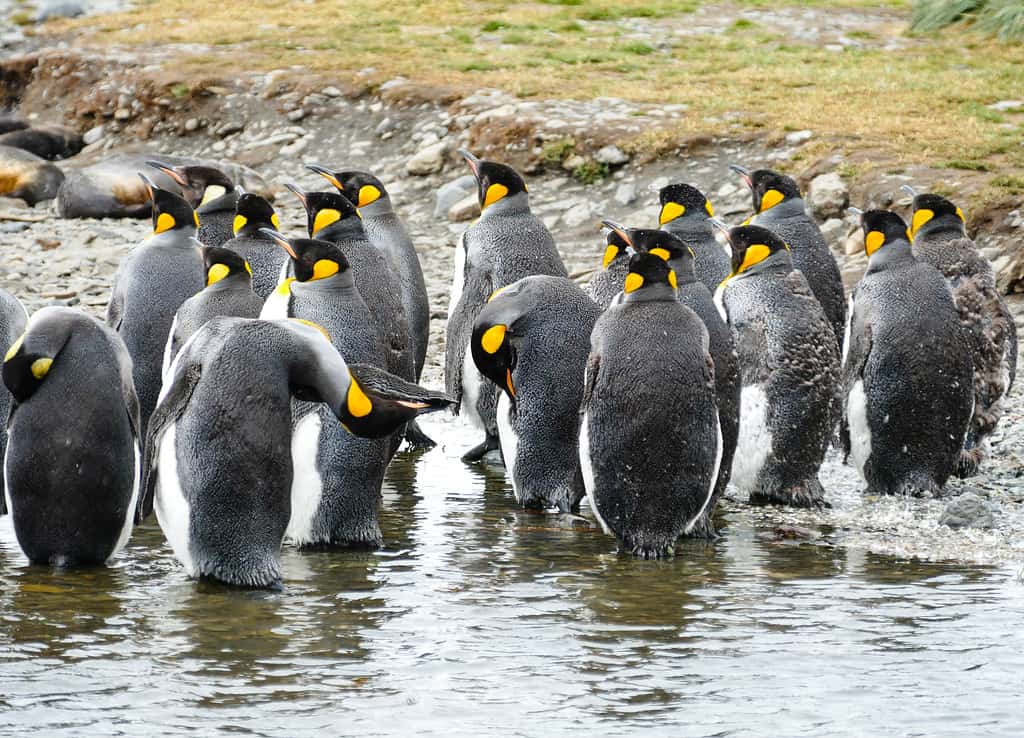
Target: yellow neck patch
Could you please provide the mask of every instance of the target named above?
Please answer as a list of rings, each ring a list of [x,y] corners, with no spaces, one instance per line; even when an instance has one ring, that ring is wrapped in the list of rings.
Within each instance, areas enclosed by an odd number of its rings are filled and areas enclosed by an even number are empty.
[[[507,195],[509,191],[507,187],[498,183],[496,183],[489,186],[486,192],[484,201],[482,205],[482,209],[486,208],[503,198]]]
[[[506,385],[508,389],[511,396],[515,397],[516,393],[514,388],[511,369],[506,368]]]
[[[740,225],[743,226],[749,225],[753,219],[753,215],[745,219]]]
[[[364,185],[359,189],[357,207],[364,207],[374,202],[380,198],[382,194],[378,188],[372,185]]]
[[[154,230],[154,234],[162,233],[172,229],[176,226],[176,220],[170,213],[163,212],[158,215]]]
[[[489,302],[493,300],[507,288],[505,287],[499,287],[498,289],[494,290],[487,300]]]
[[[359,418],[365,417],[371,413],[373,409],[372,402],[353,377],[351,381],[347,396],[347,408],[349,413],[353,416]]]
[[[275,289],[275,294],[283,296],[289,296],[291,293],[290,284],[297,279],[294,277],[287,277]]]
[[[677,278],[674,270],[670,270],[668,276],[668,282],[673,288],[677,288]]]
[[[871,231],[865,235],[865,250],[867,255],[870,256],[885,244],[885,238],[883,233],[879,231]]]
[[[53,359],[49,358],[39,358],[32,363],[30,370],[33,376],[38,380],[43,379],[48,373],[53,363]]]
[[[317,323],[309,320],[298,318],[289,318],[289,320],[294,320],[294,321],[311,327],[317,330],[329,342],[331,341],[331,337],[324,327]],[[288,282],[291,282],[289,278]]]
[[[658,247],[649,250],[649,254],[650,253],[658,257],[667,262],[670,257],[669,251],[663,248]]]
[[[213,285],[226,277],[230,274],[230,269],[227,265],[220,263],[216,263],[209,268],[207,276],[207,286]]]
[[[705,209],[709,217],[714,217],[714,212],[711,203],[707,200],[705,203]]]
[[[314,235],[325,228],[340,220],[342,215],[339,210],[328,208],[319,211],[315,217],[312,232]]]
[[[200,205],[204,205],[222,196],[226,193],[226,189],[222,186],[218,185],[210,185],[205,189]]]
[[[497,324],[487,329],[481,337],[481,347],[489,354],[495,354],[500,348],[506,335],[507,327],[502,324]]]
[[[280,220],[278,216],[275,211],[271,216],[270,220],[275,229],[276,230],[280,230]]]
[[[759,208],[759,212],[763,212],[775,206],[784,200],[785,196],[779,191],[774,189],[769,189],[762,197]]]
[[[26,334],[24,331],[8,349],[5,355],[4,360],[5,362],[9,361],[16,356],[21,347]]]
[[[934,212],[929,209],[920,209],[914,212],[910,229],[912,235],[916,235],[920,228],[928,222],[934,217]]]
[[[955,211],[960,220],[965,223],[966,221],[965,216],[961,208],[958,206]]]
[[[668,202],[663,205],[659,217],[659,224],[663,225],[676,219],[685,214],[685,206],[675,202]]]
[[[233,223],[233,232],[236,236],[243,227],[247,224],[248,220],[244,215],[239,214],[234,217]]]
[[[340,265],[335,261],[327,259],[321,259],[314,263],[312,280],[317,280],[326,278],[338,273],[340,269]]]
[[[603,268],[607,269],[610,263],[615,259],[619,252],[619,247],[615,245],[608,245],[604,253],[602,263]]]
[[[766,244],[753,244],[746,249],[743,261],[736,273],[741,273],[766,259],[771,254],[771,250]]]
[[[630,272],[627,276],[624,283],[624,292],[628,294],[642,287],[644,283],[644,278],[639,274]]]

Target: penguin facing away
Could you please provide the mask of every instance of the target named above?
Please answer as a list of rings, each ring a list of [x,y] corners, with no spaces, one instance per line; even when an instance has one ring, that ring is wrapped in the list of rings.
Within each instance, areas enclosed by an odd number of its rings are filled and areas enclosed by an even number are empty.
[[[429,340],[430,306],[420,261],[405,225],[395,212],[389,195],[383,183],[374,175],[360,171],[332,171],[316,165],[309,165],[308,168],[324,177],[353,202],[362,217],[363,225],[370,242],[383,253],[389,265],[398,277],[402,302],[414,341],[415,379],[418,380],[422,372]]]
[[[952,292],[972,352],[974,368],[974,412],[956,474],[965,477],[974,474],[988,451],[987,437],[992,433],[1003,413],[1003,402],[1015,379],[1018,348],[1016,323],[996,285],[992,267],[966,233],[964,215],[961,209],[947,199],[932,193],[916,194],[910,187],[903,187],[914,195],[912,220],[910,228],[913,254],[921,261],[931,264],[943,274]]]
[[[793,267],[801,271],[831,324],[841,355],[844,332],[846,300],[839,267],[814,219],[807,214],[804,200],[797,184],[792,178],[771,170],[757,170],[752,172],[733,164],[730,168],[741,176],[751,192],[755,214],[748,220],[749,224],[765,227],[775,233],[789,246]]]
[[[214,167],[199,165],[174,166],[156,161],[146,161],[148,165],[157,169],[173,179],[182,189],[183,196],[195,208],[200,223],[197,237],[202,244],[209,246],[221,246],[234,236],[233,227],[238,199],[243,193],[225,173]]]
[[[521,176],[509,166],[479,159],[464,149],[462,153],[477,180],[482,216],[463,233],[457,246],[446,330],[445,365],[446,390],[456,401],[458,410],[485,434],[485,440],[462,456],[465,462],[479,461],[488,452],[498,447],[496,411],[497,388],[483,379],[473,363],[469,347],[474,323],[487,298],[497,289],[530,275],[568,276],[551,235],[540,219],[531,212],[526,185]]]
[[[3,366],[3,381],[13,397],[4,464],[6,502],[20,547],[33,563],[70,567],[104,564],[122,548],[130,536],[139,487],[140,457],[138,434],[140,425],[139,406],[132,379],[131,360],[121,339],[109,328],[80,311],[62,307],[44,307],[29,319],[25,333],[8,349]]]
[[[593,273],[588,286],[588,292],[591,298],[603,309],[607,308],[618,294],[622,292],[624,281],[627,274],[630,254],[626,252],[629,245],[615,229],[606,230],[606,246],[602,259],[602,269]]]
[[[319,328],[295,320],[273,321],[215,317],[187,341],[175,359],[148,437],[139,519],[143,519],[154,509],[173,551],[190,576],[210,578],[236,586],[281,588],[280,547],[291,518],[292,458],[292,397],[325,403],[347,430],[363,437],[386,437],[420,413],[441,409],[451,404],[447,397],[418,387],[373,367],[348,366]]]
[[[500,392],[496,410],[500,447],[517,501],[526,508],[557,509],[562,513],[576,510],[585,492],[578,460],[579,410],[582,395],[584,370],[590,348],[589,337],[601,309],[570,278],[539,275],[524,278],[498,290],[479,313],[474,325],[471,347],[472,358],[479,372],[497,386]]]
[[[712,205],[704,194],[694,186],[683,183],[672,183],[659,190],[660,209],[659,222],[661,229],[674,235],[686,246],[693,250],[693,269],[698,279],[713,293],[730,272],[730,256],[716,240],[711,220],[714,216]]]
[[[677,301],[673,273],[664,259],[650,253],[633,255],[622,295],[595,321],[581,409],[580,458],[588,500],[605,531],[615,535],[625,549],[645,559],[673,555],[676,539],[690,532],[702,518],[713,498],[723,448],[715,394],[714,366],[708,351],[708,333],[694,312]]]
[[[258,195],[247,193],[238,198],[232,226],[233,237],[222,244],[223,248],[235,251],[249,264],[253,272],[253,291],[262,299],[266,300],[276,287],[283,267],[288,258],[271,240],[260,231],[265,228],[280,229],[280,222],[278,216],[268,201]]]
[[[860,213],[870,265],[851,296],[847,355],[844,362],[845,415],[849,430],[849,444],[846,450],[868,484],[867,494],[905,494],[929,496],[937,494],[957,465],[973,409],[972,359],[954,302],[942,275],[931,265],[918,261],[912,253],[907,226],[895,213],[873,210]]]
[[[24,332],[28,317],[27,313],[24,307],[16,297],[5,290],[0,289],[0,340],[5,351],[14,344],[18,337]],[[7,424],[4,420],[9,417],[12,400],[12,396],[6,386],[0,386],[0,458],[2,458],[7,446]],[[0,516],[7,513],[2,476],[0,474]]]
[[[824,505],[824,492],[817,475],[840,412],[840,360],[831,325],[801,272],[794,269],[788,245],[777,235],[761,226],[740,226],[727,232],[733,253],[731,275],[717,291],[714,299],[729,323],[738,354],[741,379],[739,435],[731,474],[731,484],[750,494],[750,504],[778,504],[807,507]]]
[[[136,391],[139,399],[141,420],[140,435],[145,436],[149,417],[156,404],[162,380],[162,366],[167,337],[177,310],[184,302],[202,289],[204,282],[203,261],[196,240],[196,216],[191,206],[180,196],[157,187],[141,174],[151,194],[152,203],[153,234],[130,252],[122,262],[115,277],[107,313],[107,322],[122,338],[131,357]]]

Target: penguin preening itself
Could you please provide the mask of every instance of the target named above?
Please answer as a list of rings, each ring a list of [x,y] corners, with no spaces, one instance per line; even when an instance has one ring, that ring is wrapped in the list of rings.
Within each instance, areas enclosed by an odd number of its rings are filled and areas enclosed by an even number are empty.
[[[1003,413],[1003,402],[1015,379],[1018,346],[1015,322],[996,286],[993,268],[966,234],[963,211],[946,198],[930,193],[919,194],[904,186],[914,197],[910,230],[913,252],[917,259],[932,265],[944,275],[951,290],[972,352],[974,368],[974,412],[957,472],[961,476],[971,476],[987,452],[987,437],[992,433]]]
[[[751,172],[737,165],[731,165],[731,169],[741,175],[751,192],[755,214],[745,224],[761,226],[777,234],[789,247],[793,266],[802,272],[832,326],[838,350],[841,355],[845,323],[846,300],[839,267],[814,219],[807,214],[804,200],[797,184],[792,178],[777,172],[763,169]]]
[[[897,214],[881,210],[857,211],[861,218],[869,267],[850,298],[849,324],[844,365],[845,414],[850,442],[846,450],[866,480],[868,494],[905,494],[932,496],[939,492],[957,465],[972,412],[973,396],[971,351],[962,330],[954,300],[941,273],[931,265],[914,258],[906,225]]]
[[[627,274],[630,255],[627,251],[629,245],[615,229],[607,229],[606,234],[606,247],[602,257],[602,270],[593,272],[588,287],[589,296],[603,309],[607,308],[618,294],[622,292],[624,281]]]
[[[455,262],[446,329],[445,376],[447,393],[456,400],[458,411],[486,434],[483,442],[466,453],[462,459],[467,462],[478,461],[488,452],[498,447],[496,412],[497,388],[485,382],[473,363],[469,346],[475,319],[490,295],[499,288],[530,275],[568,276],[551,235],[540,219],[531,212],[525,181],[514,169],[504,164],[482,160],[465,150],[460,150],[477,180],[481,217],[465,231],[456,247]]]
[[[730,326],[738,354],[742,386],[739,436],[732,469],[731,484],[750,494],[751,504],[783,504],[802,507],[823,505],[825,494],[817,475],[840,412],[840,359],[832,327],[802,272],[794,268],[789,247],[778,235],[761,226],[741,226],[727,231],[732,250],[732,272],[714,296]]]
[[[578,458],[579,410],[582,396],[584,371],[590,348],[589,337],[601,308],[569,278],[540,275],[523,278],[497,291],[478,314],[472,334],[471,355],[478,371],[497,386],[500,393],[496,410],[499,441],[504,461],[517,501],[526,508],[557,508],[561,513],[576,510],[585,492]]]
[[[163,357],[169,332],[176,313],[183,303],[202,289],[205,282],[202,256],[196,240],[197,220],[192,207],[178,195],[158,187],[144,176],[140,175],[151,193],[152,205],[153,234],[130,252],[122,262],[115,277],[107,313],[107,322],[122,338],[132,359],[134,382],[140,405],[141,437],[145,437],[149,417],[155,407],[161,386]]]
[[[102,564],[114,556],[130,537],[139,489],[140,457],[139,440],[139,408],[131,372],[132,362],[122,341],[112,330],[80,311],[62,307],[46,307],[33,314],[23,335],[8,349],[3,366],[3,382],[13,395],[4,465],[7,504],[20,546],[31,562],[63,567]]]
[[[714,217],[714,211],[706,196],[694,186],[683,183],[675,183],[659,189],[659,197],[661,208],[659,214],[659,227],[680,239],[684,245],[693,250],[693,270],[698,278],[712,293],[730,272],[730,256],[716,239],[710,219]]]
[[[182,189],[183,196],[196,210],[199,221],[198,240],[206,246],[221,246],[234,236],[233,228],[238,200],[243,193],[225,173],[214,167],[202,165],[173,166],[156,161],[146,161],[148,165],[157,169],[173,179]]]
[[[248,263],[236,252],[224,248],[204,246],[200,248],[206,275],[206,286],[198,293],[186,300],[176,312],[167,340],[162,367],[162,376],[166,374],[174,357],[187,339],[213,317],[224,316],[251,318],[259,317],[264,303],[252,289],[252,270]]]
[[[18,337],[24,332],[28,317],[27,313],[24,307],[16,297],[5,290],[0,289],[0,341],[5,349],[13,345]],[[11,392],[4,385],[0,390],[0,458],[2,458],[7,444],[7,425],[5,421],[9,416],[12,400]],[[5,499],[2,475],[0,475],[0,516],[6,513]]]
[[[414,246],[405,225],[394,211],[389,194],[381,181],[370,173],[359,171],[340,171],[332,172],[324,167],[309,165],[309,169],[323,176],[354,204],[362,217],[363,225],[370,243],[383,253],[389,265],[398,277],[401,290],[401,299],[415,344],[415,379],[418,380],[422,372],[429,340],[430,307],[422,269]]]
[[[294,320],[270,321],[219,317],[210,321],[187,341],[173,362],[148,438],[139,517],[144,518],[153,508],[175,554],[190,576],[211,578],[233,585],[253,587],[281,587],[280,547],[292,515],[292,398],[325,403],[349,432],[365,437],[386,437],[420,413],[441,409],[452,403],[446,396],[419,388],[375,368],[349,366],[318,328]]]
[[[708,352],[708,334],[700,318],[677,300],[674,274],[665,260],[652,253],[633,254],[622,294],[597,320],[591,336],[591,351],[586,370],[579,445],[581,465],[588,498],[601,525],[635,555],[650,558],[673,555],[676,539],[690,532],[703,519],[713,499],[722,452],[722,440],[717,407],[713,360]]]
[[[274,209],[266,199],[251,193],[245,193],[238,198],[232,226],[233,237],[222,244],[223,248],[231,249],[240,255],[250,266],[253,272],[253,291],[264,301],[274,290],[278,283],[282,268],[288,259],[272,239],[262,233],[261,229],[280,229],[280,221]]]
[[[722,459],[713,498],[701,519],[690,532],[693,537],[713,538],[715,531],[711,517],[729,481],[739,432],[740,393],[741,389],[739,361],[731,331],[715,305],[713,295],[695,273],[695,254],[678,238],[666,230],[628,229],[606,220],[605,224],[616,229],[633,250],[654,254],[666,260],[675,275],[677,299],[697,314],[708,333],[710,354],[714,363],[717,406],[722,436]]]

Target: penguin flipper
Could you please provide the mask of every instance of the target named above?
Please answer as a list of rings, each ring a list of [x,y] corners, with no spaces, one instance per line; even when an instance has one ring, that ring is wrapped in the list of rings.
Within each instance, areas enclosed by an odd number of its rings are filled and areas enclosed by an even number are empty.
[[[110,300],[107,307],[106,323],[117,332],[120,328],[123,320],[124,312],[124,305],[125,297],[122,282],[119,278],[121,274],[120,268],[114,278]]]
[[[846,355],[846,361],[844,365],[843,388],[843,409],[839,432],[845,463],[851,452],[851,441],[849,432],[848,413],[848,398],[856,382],[864,380],[864,369],[872,347],[872,332],[869,325],[859,325],[855,313],[851,313],[849,317],[850,329],[847,336],[848,343],[844,348]]]
[[[460,410],[463,382],[462,371],[466,352],[469,348],[474,323],[482,307],[493,292],[493,281],[489,270],[482,273],[472,270],[467,270],[467,278],[462,294],[449,319],[446,339],[445,374],[446,391],[453,399],[456,412]]]

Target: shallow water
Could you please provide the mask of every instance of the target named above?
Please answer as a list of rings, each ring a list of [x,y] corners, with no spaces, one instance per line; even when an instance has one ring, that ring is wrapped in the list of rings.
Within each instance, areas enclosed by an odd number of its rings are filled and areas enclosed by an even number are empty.
[[[58,736],[211,735],[216,725],[225,733],[274,736],[479,735],[518,736],[602,735],[833,736],[1020,736],[1024,730],[1024,590],[1013,565],[983,566],[892,559],[846,543],[833,526],[819,526],[820,538],[792,540],[776,529],[772,518],[730,505],[721,539],[712,545],[685,544],[673,561],[645,562],[616,554],[614,542],[584,519],[519,512],[500,470],[465,468],[456,457],[474,439],[456,422],[430,420],[426,427],[449,443],[424,455],[402,455],[390,469],[382,521],[387,547],[376,554],[284,552],[286,592],[239,591],[186,579],[153,521],[139,530],[112,568],[66,573],[28,566],[17,547],[8,517],[0,519],[0,734]]]

